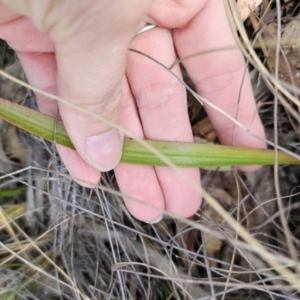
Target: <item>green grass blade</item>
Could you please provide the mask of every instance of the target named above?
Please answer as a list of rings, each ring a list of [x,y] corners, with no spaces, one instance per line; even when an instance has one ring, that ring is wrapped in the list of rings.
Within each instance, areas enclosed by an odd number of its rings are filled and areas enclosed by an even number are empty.
[[[38,136],[50,141],[56,140],[59,144],[72,148],[74,147],[68,136],[64,126],[61,121],[55,121],[55,119],[46,115],[21,105],[16,104],[6,100],[0,98],[0,118],[1,118],[14,125]]]
[[[264,149],[246,148],[207,144],[202,144],[175,142],[149,141],[148,143],[167,157],[175,164],[179,166],[198,167],[229,166],[254,165],[272,165],[274,162],[274,151]],[[163,166],[165,164],[151,152],[133,140],[127,139],[124,145],[122,160],[123,162],[143,164]],[[280,151],[278,154],[278,164],[299,164],[300,161],[293,157]]]
[[[27,187],[23,186],[19,187],[18,187],[6,189],[1,189],[0,192],[0,198],[9,197],[18,196],[26,193],[26,191]]]
[[[147,142],[178,166],[197,167],[228,166],[253,165],[270,165],[274,163],[274,152],[270,150],[234,147],[217,145],[176,142],[152,141],[148,140]],[[75,148],[69,138],[62,122],[41,113],[0,98],[0,117],[12,124],[47,140],[51,141],[55,141],[59,144],[72,148]],[[126,163],[143,164],[157,166],[165,166],[164,162],[154,154],[136,141],[126,138],[124,142],[123,152],[121,161]],[[282,152],[278,152],[278,164],[300,164],[299,160],[289,155]]]

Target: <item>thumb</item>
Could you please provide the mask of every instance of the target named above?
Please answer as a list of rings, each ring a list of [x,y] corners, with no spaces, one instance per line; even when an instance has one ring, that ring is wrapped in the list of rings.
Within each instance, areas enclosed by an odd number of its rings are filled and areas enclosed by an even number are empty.
[[[110,124],[120,124],[120,83],[124,69],[125,61],[118,61],[109,55],[102,57],[103,53],[97,47],[90,51],[83,51],[79,45],[77,51],[68,51],[69,47],[57,48],[57,64],[58,68],[57,81],[58,94],[64,99],[81,108],[81,110],[64,103],[59,103],[59,112],[68,133],[77,151],[84,160],[95,168],[101,171],[107,171],[114,168],[118,164],[122,154],[123,134],[106,123],[105,120],[108,120]],[[121,57],[126,57],[125,52],[116,54]],[[112,64],[106,64],[107,60]],[[96,114],[100,118],[95,118]]]
[[[94,5],[95,1],[92,0],[89,7],[76,16],[78,20],[69,22],[66,28],[61,28],[61,24],[56,28],[52,28],[52,37],[56,41],[57,82],[58,94],[64,99],[82,108],[87,112],[80,111],[63,103],[59,103],[59,112],[71,139],[77,151],[84,160],[98,170],[105,171],[113,169],[119,162],[122,154],[123,134],[111,126],[111,124],[120,124],[121,83],[125,74],[127,51],[133,33],[146,13],[146,6],[142,7],[137,0],[137,10],[124,5],[124,1],[119,0],[117,6],[108,1],[96,1],[102,5]],[[102,121],[91,116],[88,112],[98,115]],[[60,35],[61,29],[64,31],[64,35]],[[103,2],[107,2],[107,6],[103,6]],[[102,120],[108,120],[110,125]],[[140,13],[131,13],[136,11]],[[109,15],[109,19],[105,14]]]
[[[121,84],[125,71],[128,45],[135,30],[146,13],[146,5],[141,6],[140,1],[135,1],[137,10],[124,5],[124,1],[120,0],[115,2],[105,1],[96,1],[92,0],[89,7],[79,13],[75,11],[76,21],[74,21],[74,16],[65,28],[60,24],[50,32],[56,42],[57,80],[58,93],[64,99],[79,106],[88,112],[95,114],[111,123],[120,124],[120,114]],[[59,103],[59,111],[66,128],[77,151],[84,160],[95,168],[101,171],[107,171],[114,168],[119,162],[122,154],[123,134],[106,123],[95,118],[87,113],[78,110],[63,103]],[[64,34],[60,35],[62,29]],[[133,14],[132,11],[139,11]],[[107,2],[105,7],[103,2]]]
[[[59,103],[59,112],[68,133],[77,151],[84,160],[95,168],[101,171],[106,171],[115,167],[118,163],[122,154],[123,134],[114,129],[110,124],[116,124],[120,124],[120,117],[121,81],[124,75],[127,49],[127,43],[123,40],[115,42],[118,46],[106,44],[104,48],[102,43],[96,44],[91,47],[90,44],[81,43],[76,40],[71,40],[66,44],[56,46],[57,76],[57,88],[59,96],[81,108],[81,110],[64,103]],[[95,119],[94,115],[100,116]],[[105,120],[109,121],[109,125]]]

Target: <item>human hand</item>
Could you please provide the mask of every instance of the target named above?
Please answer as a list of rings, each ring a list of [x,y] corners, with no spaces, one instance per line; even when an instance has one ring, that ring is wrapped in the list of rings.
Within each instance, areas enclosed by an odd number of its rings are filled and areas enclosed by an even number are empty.
[[[220,1],[184,1],[156,0],[152,5],[150,1],[133,1],[129,8],[121,1],[86,1],[73,7],[73,1],[21,1],[2,1],[16,10],[17,14],[1,6],[0,19],[0,34],[17,52],[29,80],[32,85],[63,98],[114,123],[118,124],[142,138],[176,141],[193,141],[187,113],[185,89],[167,72],[146,58],[133,53],[127,54],[128,46],[142,51],[169,66],[175,61],[176,53],[181,57],[207,50],[231,46],[234,42]],[[161,210],[165,209],[181,217],[187,217],[195,213],[200,204],[200,197],[188,183],[168,168],[120,164],[116,167],[120,157],[123,135],[109,125],[66,105],[38,95],[39,108],[43,112],[54,116],[59,105],[59,113],[78,152],[59,146],[58,150],[71,175],[84,185],[94,185],[99,181],[100,172],[114,167],[120,189],[124,194],[149,204],[158,210],[135,201],[126,196],[124,200],[130,212],[139,219],[150,223],[161,216]],[[239,102],[238,97],[244,73],[244,60],[238,49],[211,53],[185,61],[184,65],[200,94],[234,117],[238,109],[237,120],[250,129],[252,133],[264,138],[264,132],[256,110],[248,75],[245,79]],[[206,105],[206,109],[223,143],[232,144],[233,123]],[[234,131],[234,145],[265,148],[265,144],[236,127]],[[131,40],[132,36],[142,20],[148,20],[160,26]],[[200,183],[199,170],[182,168],[182,172],[195,182]],[[172,70],[180,76],[178,65]],[[163,28],[173,28],[173,32]],[[28,16],[22,18],[18,13]],[[46,32],[38,32],[36,28]]]

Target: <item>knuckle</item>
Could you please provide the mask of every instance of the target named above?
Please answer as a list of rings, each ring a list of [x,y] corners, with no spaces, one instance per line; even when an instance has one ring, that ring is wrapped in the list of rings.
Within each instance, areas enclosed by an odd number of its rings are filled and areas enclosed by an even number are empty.
[[[148,86],[147,88],[140,91],[136,100],[137,105],[138,109],[142,110],[143,109],[153,109],[164,108],[172,106],[175,98],[178,97],[178,88],[177,84],[170,84],[166,89],[166,84],[167,83],[164,82],[160,83],[156,83]]]
[[[75,104],[83,109],[83,110],[79,113],[87,123],[95,123],[99,122],[99,118],[92,117],[96,115],[104,119],[110,120],[112,119],[116,119],[116,115],[118,114],[119,100],[116,99],[106,98],[99,100],[99,98],[93,99],[90,98],[85,101],[82,99],[78,102]],[[86,118],[90,116],[91,118]]]
[[[239,87],[242,83],[245,72],[245,68],[240,66],[236,67],[234,67],[229,65],[227,66],[222,68],[222,70],[213,74],[212,76],[209,76],[196,83],[196,85],[200,85],[202,87],[201,90],[206,90],[211,93],[215,92],[219,92],[225,89],[228,89],[228,87]]]

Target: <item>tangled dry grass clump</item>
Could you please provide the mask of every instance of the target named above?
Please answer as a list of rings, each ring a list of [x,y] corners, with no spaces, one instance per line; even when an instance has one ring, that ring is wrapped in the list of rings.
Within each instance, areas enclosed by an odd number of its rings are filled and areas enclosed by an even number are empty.
[[[207,196],[198,213],[190,220],[180,220],[167,217],[156,225],[145,224],[134,219],[126,212],[112,171],[104,175],[98,187],[92,190],[82,188],[69,177],[52,144],[22,131],[5,122],[0,122],[0,299],[230,299],[300,299],[299,288],[295,287],[300,280],[299,262],[300,222],[300,171],[298,166],[264,167],[252,174],[242,174],[233,169],[212,169],[202,170],[202,187],[211,196],[260,244],[269,256],[262,256],[255,244],[250,241],[236,227],[232,226],[218,214]],[[229,7],[228,15],[238,32],[237,37],[248,61],[257,104],[268,138],[274,149],[281,147],[299,155],[299,111],[300,21],[300,6],[297,1],[268,2],[264,0],[255,13],[243,25],[236,17],[235,11]],[[190,94],[187,102],[196,142],[218,143],[217,136],[202,107]],[[35,98],[32,92],[1,76],[0,97],[37,109]],[[2,40],[0,46],[1,68],[19,79],[26,80],[16,56]],[[276,38],[279,29],[281,40]]]

